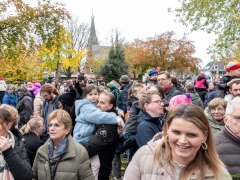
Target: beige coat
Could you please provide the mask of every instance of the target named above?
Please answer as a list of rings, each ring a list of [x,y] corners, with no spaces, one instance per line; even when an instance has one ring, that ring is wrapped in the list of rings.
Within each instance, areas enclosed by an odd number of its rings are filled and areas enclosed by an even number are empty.
[[[125,172],[123,180],[176,180],[174,176],[174,174],[169,164],[164,159],[164,149],[162,154],[161,161],[159,169],[158,169],[154,166],[153,157],[154,148],[155,148],[157,144],[162,143],[163,143],[163,139],[161,139],[154,142],[153,140],[149,141],[148,144],[139,149],[134,156],[132,160],[128,166]],[[220,179],[221,180],[231,180],[231,177],[225,178],[230,175],[229,174],[225,168],[221,174],[222,175]],[[209,171],[205,177],[206,179],[210,180],[214,180],[214,175],[213,173]],[[197,175],[200,173],[196,172],[191,176],[190,180],[198,180],[199,178]]]
[[[34,100],[33,107],[34,105],[34,114],[37,114],[41,116],[42,109],[43,99],[40,95],[40,91],[36,96]]]
[[[68,146],[67,151],[60,160],[57,166],[55,177],[55,180],[94,180],[90,166],[90,163],[87,151],[86,150],[83,146],[73,141],[72,137],[69,134],[68,139]],[[31,180],[51,180],[50,169],[48,154],[48,140],[44,145],[40,147],[36,154],[32,170],[33,172],[33,179]]]

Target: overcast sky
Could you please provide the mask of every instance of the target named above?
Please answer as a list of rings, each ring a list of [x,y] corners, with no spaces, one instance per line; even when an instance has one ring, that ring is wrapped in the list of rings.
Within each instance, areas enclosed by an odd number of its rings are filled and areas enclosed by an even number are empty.
[[[174,22],[175,17],[175,13],[168,13],[168,8],[172,8],[179,7],[180,5],[177,0],[164,0],[166,1],[158,0],[52,0],[52,2],[57,2],[65,4],[67,9],[71,15],[79,16],[80,20],[91,24],[91,17],[93,12],[95,19],[95,26],[97,33],[98,38],[101,43],[105,42],[106,37],[108,37],[111,29],[118,29],[121,33],[122,37],[124,37],[126,41],[131,42],[133,39],[138,38],[144,39],[148,37],[152,37],[156,34],[160,34],[169,31],[174,31],[177,37],[181,38],[184,33],[189,33],[187,37],[190,41],[191,39],[196,48],[196,52],[195,56],[201,58],[203,62],[201,65],[203,66],[207,64],[210,60],[210,55],[207,54],[207,47],[214,43],[216,36],[212,34],[208,34],[203,31],[193,32],[191,33],[189,28],[187,28],[178,22]],[[31,0],[32,3],[35,0]]]

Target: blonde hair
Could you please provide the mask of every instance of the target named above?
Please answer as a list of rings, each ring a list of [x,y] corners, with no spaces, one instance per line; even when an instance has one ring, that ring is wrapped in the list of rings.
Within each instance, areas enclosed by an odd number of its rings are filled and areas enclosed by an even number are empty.
[[[43,119],[39,117],[35,118],[33,118],[28,121],[26,125],[25,123],[24,127],[23,125],[20,130],[21,130],[22,134],[29,134],[30,132],[34,132],[34,129],[40,127],[40,122],[43,122]]]
[[[6,110],[11,114],[12,122],[12,127],[11,128],[15,127],[17,125],[18,121],[18,117],[19,117],[17,109],[11,106],[6,104],[2,104],[0,107],[1,109],[5,109]]]
[[[64,110],[56,109],[58,110],[55,110],[51,113],[50,114],[48,118],[48,124],[50,124],[51,120],[55,118],[57,118],[58,122],[60,122],[64,124],[65,129],[71,129],[72,127],[72,120],[69,114]]]
[[[165,150],[165,159],[170,165],[173,168],[171,147],[167,138],[167,131],[172,122],[176,118],[180,118],[192,123],[202,130],[203,134],[207,132],[207,136],[206,143],[208,147],[206,150],[201,148],[201,146],[196,155],[196,156],[192,162],[184,167],[183,171],[181,171],[179,179],[188,179],[192,174],[195,170],[200,170],[200,179],[204,179],[207,171],[207,167],[212,170],[215,175],[219,175],[215,179],[219,180],[219,176],[222,171],[220,170],[224,169],[224,165],[217,155],[216,147],[213,135],[210,126],[206,117],[204,113],[201,108],[195,105],[190,104],[186,105],[182,104],[175,107],[170,110],[167,116],[166,121],[164,125],[164,143],[157,146],[154,152],[154,163],[158,168],[159,164],[159,160],[161,159],[161,154],[164,148]]]

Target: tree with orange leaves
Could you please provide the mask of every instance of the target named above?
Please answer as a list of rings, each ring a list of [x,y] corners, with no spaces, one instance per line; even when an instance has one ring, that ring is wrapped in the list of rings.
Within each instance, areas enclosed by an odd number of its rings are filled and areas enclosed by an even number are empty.
[[[194,56],[195,48],[191,41],[186,38],[186,36],[180,39],[177,39],[174,32],[167,32],[162,34],[147,38],[145,41],[138,39],[131,43],[127,45],[125,50],[126,52],[126,59],[130,65],[130,69],[132,73],[144,73],[148,69],[153,68],[160,66],[161,70],[174,71],[177,73],[187,73],[189,66],[192,72],[197,72],[199,69],[199,64],[202,60]]]

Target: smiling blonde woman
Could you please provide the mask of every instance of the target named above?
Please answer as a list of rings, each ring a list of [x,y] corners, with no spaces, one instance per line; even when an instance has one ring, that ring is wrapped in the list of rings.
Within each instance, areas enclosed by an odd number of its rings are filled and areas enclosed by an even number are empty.
[[[160,139],[155,141],[151,140],[148,145],[144,146],[137,151],[126,171],[124,176],[124,180],[177,180],[200,179],[229,180],[229,174],[224,165],[218,157],[212,133],[208,121],[201,108],[195,105],[178,105],[170,110],[164,125],[164,136]]]

